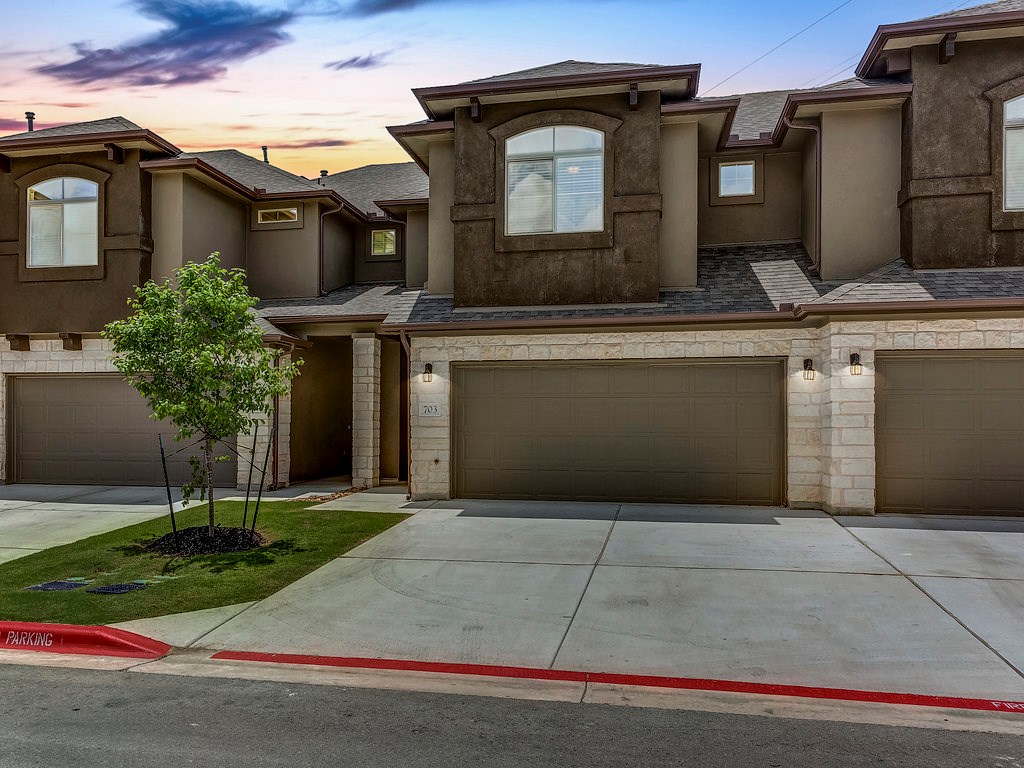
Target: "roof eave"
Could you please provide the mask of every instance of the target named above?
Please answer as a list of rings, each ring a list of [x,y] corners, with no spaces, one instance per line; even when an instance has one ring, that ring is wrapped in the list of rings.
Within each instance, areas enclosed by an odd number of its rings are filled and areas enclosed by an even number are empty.
[[[890,40],[926,34],[942,34],[950,32],[1020,26],[1024,25],[1024,11],[1006,12],[921,20],[878,26],[869,44],[855,71],[858,77],[868,77],[877,73],[875,69],[878,59]]]
[[[111,131],[62,136],[34,136],[17,139],[0,139],[0,153],[55,147],[72,147],[86,145],[97,145],[135,141],[147,142],[158,151],[173,155],[180,154],[181,150],[158,135],[147,129],[139,130]]]

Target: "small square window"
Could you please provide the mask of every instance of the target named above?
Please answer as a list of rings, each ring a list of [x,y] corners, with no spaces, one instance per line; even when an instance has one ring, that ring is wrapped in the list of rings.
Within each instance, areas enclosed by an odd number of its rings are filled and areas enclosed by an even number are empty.
[[[298,208],[292,208],[272,209],[258,210],[258,224],[267,224],[287,222],[298,222]]]
[[[756,193],[755,176],[755,161],[745,161],[743,162],[723,163],[719,164],[719,197],[729,197],[752,196]]]
[[[396,230],[392,229],[386,230],[373,230],[371,237],[371,256],[390,256],[396,254]]]

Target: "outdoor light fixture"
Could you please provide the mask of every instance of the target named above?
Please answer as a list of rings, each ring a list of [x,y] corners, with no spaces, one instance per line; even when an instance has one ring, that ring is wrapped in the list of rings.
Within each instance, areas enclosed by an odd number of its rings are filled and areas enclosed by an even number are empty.
[[[815,372],[812,359],[808,358],[803,361],[803,378],[807,381],[813,381],[815,378]]]
[[[850,353],[850,371],[851,375],[862,375],[863,371],[861,361],[861,357],[859,353]]]
[[[422,376],[422,380],[424,383],[428,383],[432,382],[432,364],[428,363],[424,365],[424,370]]]

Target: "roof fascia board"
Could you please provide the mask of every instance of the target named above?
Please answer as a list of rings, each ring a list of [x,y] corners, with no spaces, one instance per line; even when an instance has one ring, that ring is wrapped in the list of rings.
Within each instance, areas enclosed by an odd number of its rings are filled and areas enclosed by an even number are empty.
[[[180,154],[181,150],[151,131],[144,129],[124,131],[101,132],[68,136],[50,136],[28,137],[10,140],[0,140],[0,151],[6,152],[41,148],[88,145],[92,144],[101,145],[111,143],[123,143],[133,141],[142,141],[150,144],[159,151],[174,155]]]
[[[870,75],[879,57],[890,41],[898,38],[932,34],[943,34],[951,32],[1021,26],[1024,22],[1024,11],[982,14],[971,16],[958,16],[885,25],[878,27],[856,69],[857,76],[866,77]]]

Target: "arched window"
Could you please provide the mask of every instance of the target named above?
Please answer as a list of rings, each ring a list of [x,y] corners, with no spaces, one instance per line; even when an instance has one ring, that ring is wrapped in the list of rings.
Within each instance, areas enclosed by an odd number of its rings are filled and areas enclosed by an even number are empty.
[[[28,247],[27,266],[32,267],[94,266],[98,264],[98,183],[83,179],[67,177],[46,180],[28,188]]]
[[[526,131],[506,140],[506,235],[603,231],[604,225],[604,135],[601,131],[577,126],[553,126]]]
[[[1024,210],[1024,95],[1004,102],[1004,210]]]

